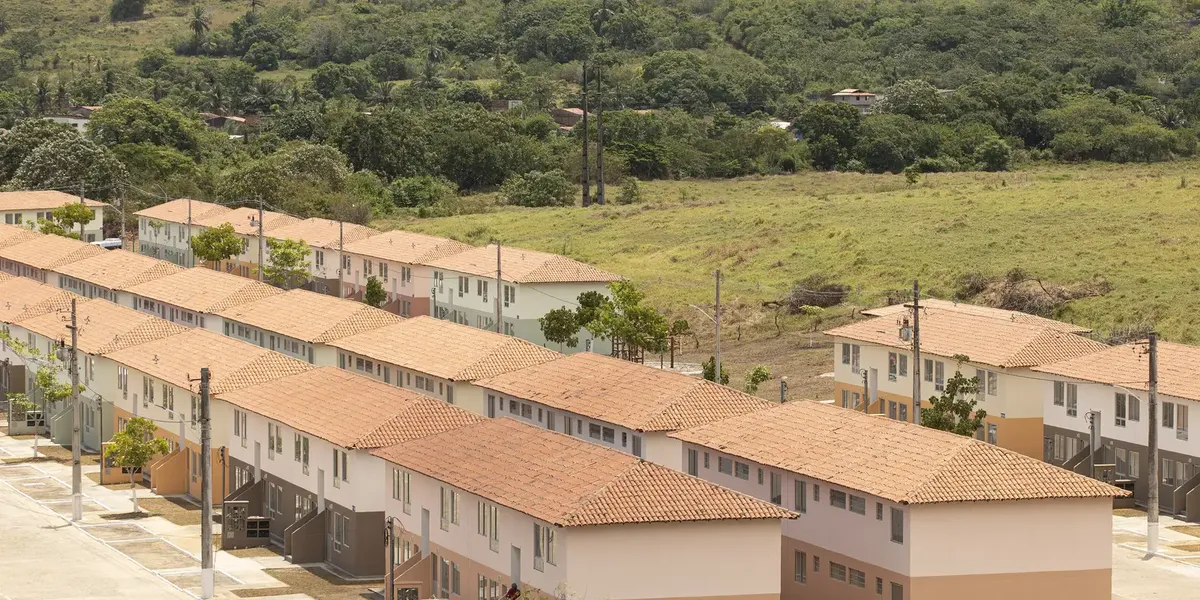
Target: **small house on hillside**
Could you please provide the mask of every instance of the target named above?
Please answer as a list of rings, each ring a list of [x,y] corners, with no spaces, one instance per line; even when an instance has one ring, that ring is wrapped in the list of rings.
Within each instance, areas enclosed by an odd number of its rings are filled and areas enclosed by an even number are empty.
[[[569,128],[573,127],[583,119],[584,111],[579,108],[555,108],[550,111],[551,118],[561,126]]]
[[[864,115],[868,113],[871,106],[877,101],[877,95],[861,89],[852,88],[848,88],[832,94],[832,101],[848,104],[859,109],[860,113]]]

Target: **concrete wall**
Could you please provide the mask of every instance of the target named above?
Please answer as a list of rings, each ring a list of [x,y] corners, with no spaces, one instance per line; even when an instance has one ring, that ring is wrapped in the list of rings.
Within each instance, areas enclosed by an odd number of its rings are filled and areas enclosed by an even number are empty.
[[[456,405],[481,415],[487,416],[483,390],[470,382],[449,380],[432,376],[426,373],[389,363],[378,361],[337,349],[331,348],[337,355],[329,360],[336,360],[334,366],[406,389],[418,392]],[[418,376],[427,381],[427,386],[418,387]]]
[[[594,419],[573,412],[565,411],[536,402],[507,396],[494,390],[483,390],[487,407],[481,414],[491,417],[507,417],[517,419],[533,425],[569,434],[576,438],[631,454],[634,449],[634,438],[641,439],[642,457],[682,471],[682,449],[677,440],[668,440],[665,432],[640,432],[608,422]],[[607,441],[604,436],[606,430],[612,430],[612,441]],[[600,427],[597,437],[592,436],[592,425]],[[655,450],[654,458],[648,454],[652,444]],[[490,408],[495,405],[494,415]]]
[[[38,210],[0,210],[0,223],[18,226],[26,226],[33,225],[36,230],[37,217],[40,213],[44,218],[47,213],[53,212],[53,208],[45,208]],[[94,216],[92,220],[84,225],[84,234],[83,241],[92,242],[104,239],[103,230],[104,211],[103,207],[91,207]],[[78,225],[73,229],[73,233],[79,233]]]

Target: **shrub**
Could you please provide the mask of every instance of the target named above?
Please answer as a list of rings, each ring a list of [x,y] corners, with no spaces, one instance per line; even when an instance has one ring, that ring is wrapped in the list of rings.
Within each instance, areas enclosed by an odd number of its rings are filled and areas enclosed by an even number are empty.
[[[1007,169],[1012,157],[1012,150],[1006,142],[998,138],[993,138],[984,142],[977,147],[975,153],[975,159],[984,170],[989,171],[1003,171]]]
[[[563,172],[559,170],[545,172],[534,170],[523,174],[513,175],[505,181],[500,190],[500,196],[506,204],[530,207],[569,206],[573,204],[573,196],[574,186],[566,178]]]
[[[117,21],[135,19],[143,16],[146,0],[115,0],[110,8],[110,17],[113,22]]]
[[[788,294],[784,301],[790,314],[802,314],[802,307],[811,307],[828,308],[839,304],[844,301],[850,289],[848,285],[832,282],[824,275],[816,274],[801,280]]]
[[[444,179],[430,176],[419,176],[398,178],[392,182],[390,187],[393,203],[399,207],[412,207],[429,206],[444,200],[454,195],[456,190],[454,184]]]
[[[644,199],[637,177],[627,177],[622,184],[617,199],[617,204],[627,205],[641,203]]]
[[[249,49],[243,57],[242,60],[248,64],[254,66],[257,71],[272,71],[278,69],[279,65],[280,55],[279,49],[276,45],[269,42],[255,42]]]

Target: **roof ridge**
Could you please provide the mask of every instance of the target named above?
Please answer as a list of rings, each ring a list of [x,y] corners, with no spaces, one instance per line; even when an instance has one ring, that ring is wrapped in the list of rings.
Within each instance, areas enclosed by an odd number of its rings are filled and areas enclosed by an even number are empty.
[[[570,512],[565,515],[564,522],[555,524],[561,526],[568,526],[578,518],[588,506],[599,499],[618,483],[623,481],[633,473],[641,468],[642,464],[648,461],[610,449],[604,449],[616,452],[633,460],[616,476],[609,479],[589,493],[580,496],[576,504]],[[552,432],[564,435],[559,432]]]
[[[955,451],[939,457],[941,459],[932,467],[922,471],[922,482],[907,492],[901,500],[901,503],[906,504],[919,497],[924,490],[933,483],[934,479],[952,462],[961,456],[963,452],[974,447],[974,443],[1000,448],[997,446],[991,445],[967,436],[963,436],[939,430],[932,431],[940,431],[963,438],[967,443],[958,445]]]

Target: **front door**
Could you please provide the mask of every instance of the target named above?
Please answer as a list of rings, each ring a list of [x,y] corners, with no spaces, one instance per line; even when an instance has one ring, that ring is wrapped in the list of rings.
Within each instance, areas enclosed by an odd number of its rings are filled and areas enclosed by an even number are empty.
[[[317,511],[320,512],[324,510],[325,506],[325,490],[324,469],[317,468]]]
[[[254,447],[254,481],[257,482],[261,480],[261,443],[255,440]]]
[[[421,512],[421,553],[422,557],[427,556],[430,551],[430,514],[429,510],[423,508]]]
[[[511,546],[511,578],[513,583],[518,585],[519,588],[521,581],[521,552],[520,548],[516,546]]]

